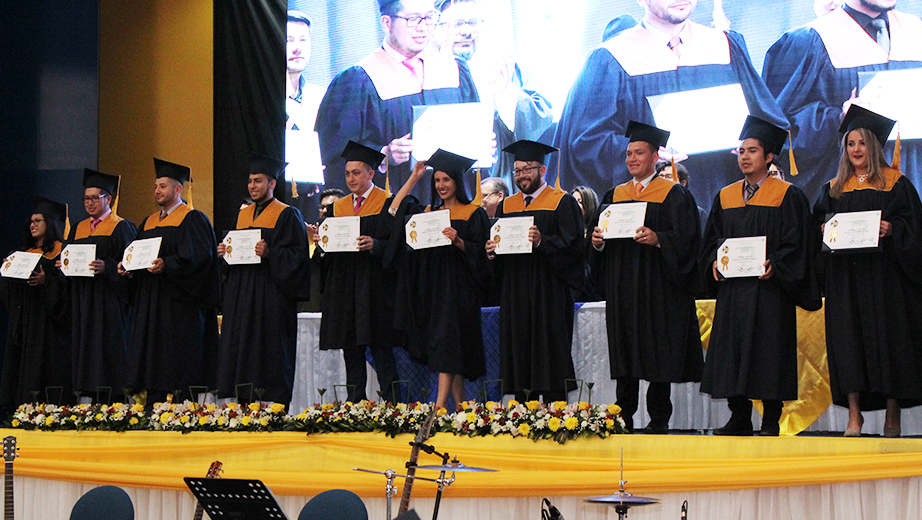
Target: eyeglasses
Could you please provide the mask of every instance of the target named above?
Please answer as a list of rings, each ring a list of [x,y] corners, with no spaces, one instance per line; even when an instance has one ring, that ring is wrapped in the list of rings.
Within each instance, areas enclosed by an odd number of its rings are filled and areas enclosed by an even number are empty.
[[[45,220],[43,219],[32,219],[31,221],[30,219],[30,224],[32,224],[37,225],[45,222]]]
[[[461,29],[467,26],[472,30],[476,29],[480,23],[484,23],[482,19],[470,19],[466,20],[462,19],[456,19],[449,22],[443,22],[438,25],[450,25],[454,29]]]
[[[91,196],[84,196],[83,198],[83,202],[86,203],[91,203],[95,201],[100,200],[105,197],[106,197],[106,195],[100,194],[101,195]]]
[[[427,25],[432,26],[439,22],[440,18],[440,13],[430,13],[425,16],[415,15],[407,17],[397,15],[393,15],[394,18],[404,19],[406,21],[406,25],[410,28],[416,28],[423,21],[425,21]]]
[[[538,169],[541,167],[539,166],[531,166],[520,169],[514,169],[513,172],[514,176],[517,177],[523,175],[532,170]]]

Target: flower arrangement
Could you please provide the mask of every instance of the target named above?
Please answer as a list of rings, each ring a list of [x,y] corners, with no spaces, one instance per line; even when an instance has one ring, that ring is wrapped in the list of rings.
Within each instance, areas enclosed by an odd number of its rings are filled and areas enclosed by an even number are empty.
[[[416,433],[433,408],[431,403],[377,403],[368,401],[313,405],[296,415],[286,414],[284,405],[277,403],[266,405],[256,402],[245,405],[235,403],[202,405],[187,401],[181,403],[156,403],[148,414],[141,405],[124,404],[63,406],[26,404],[19,407],[12,418],[13,428],[48,430],[94,430],[117,431],[135,430],[188,432],[197,431],[297,431],[309,434],[343,432],[377,432],[392,436],[403,433]],[[533,440],[552,439],[562,444],[576,438],[594,436],[604,438],[611,434],[627,433],[617,405],[592,405],[586,402],[570,403],[561,401],[547,404],[532,400],[523,404],[511,399],[505,406],[496,402],[464,402],[458,411],[452,413],[443,408],[438,409],[433,431],[474,437],[505,435],[528,438]]]

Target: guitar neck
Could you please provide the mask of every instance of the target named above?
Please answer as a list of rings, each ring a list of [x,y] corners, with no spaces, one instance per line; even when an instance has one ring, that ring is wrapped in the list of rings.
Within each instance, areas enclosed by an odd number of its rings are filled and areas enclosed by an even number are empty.
[[[14,520],[14,503],[13,480],[13,461],[5,461],[5,480],[4,484],[5,486],[4,509],[4,520]]]
[[[193,517],[193,520],[202,520],[204,511],[203,507],[200,502],[197,501],[196,506],[195,513]]]

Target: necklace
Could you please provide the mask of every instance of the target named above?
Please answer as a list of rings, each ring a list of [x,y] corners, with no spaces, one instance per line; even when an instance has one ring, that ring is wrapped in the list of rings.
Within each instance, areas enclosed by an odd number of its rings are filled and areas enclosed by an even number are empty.
[[[864,174],[857,175],[857,177],[858,181],[862,183],[866,182],[870,174],[866,173]]]

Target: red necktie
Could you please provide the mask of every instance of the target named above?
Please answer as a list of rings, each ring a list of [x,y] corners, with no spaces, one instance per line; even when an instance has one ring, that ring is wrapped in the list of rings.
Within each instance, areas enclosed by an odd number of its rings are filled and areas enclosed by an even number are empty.
[[[669,43],[667,44],[670,49],[675,53],[677,57],[680,57],[681,55],[680,49],[681,39],[679,36],[675,36],[670,39]]]
[[[365,198],[364,196],[357,196],[355,197],[354,208],[354,213],[358,213],[362,205]]]
[[[101,219],[100,219],[95,218],[91,220],[91,224],[90,226],[91,232],[95,230],[98,225],[101,221]]]
[[[401,63],[408,68],[415,82],[414,84],[418,86],[420,90],[422,90],[424,78],[423,71],[423,63],[421,59],[417,57],[412,58],[408,58]]]

